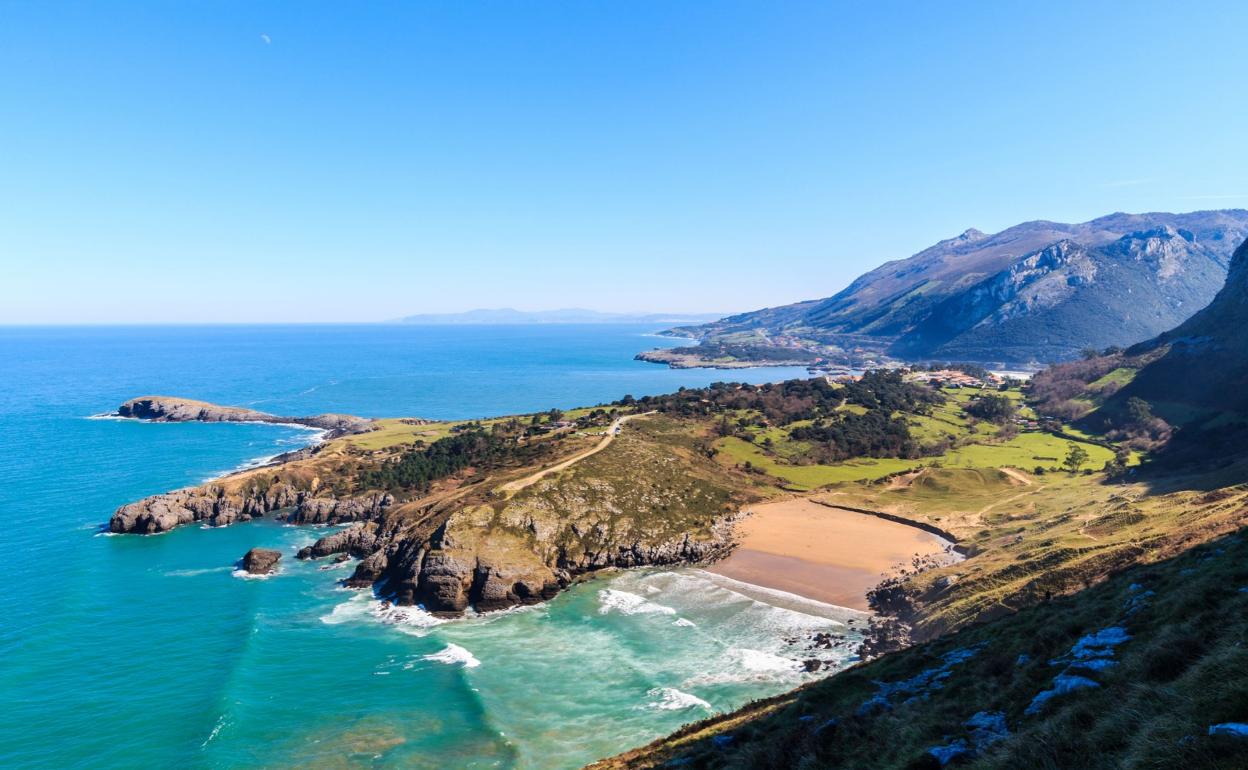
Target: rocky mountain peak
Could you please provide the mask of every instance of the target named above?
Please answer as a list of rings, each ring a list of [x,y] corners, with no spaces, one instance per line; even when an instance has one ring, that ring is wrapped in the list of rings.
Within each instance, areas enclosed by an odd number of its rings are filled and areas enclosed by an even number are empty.
[[[1192,232],[1167,225],[1126,234],[1110,249],[1121,257],[1149,265],[1161,279],[1170,279],[1182,273],[1186,262],[1190,258],[1195,242],[1195,237]]]

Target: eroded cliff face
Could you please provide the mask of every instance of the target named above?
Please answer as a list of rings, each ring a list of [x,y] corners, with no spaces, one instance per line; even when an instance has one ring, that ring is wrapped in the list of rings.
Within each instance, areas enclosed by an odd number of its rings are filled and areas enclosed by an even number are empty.
[[[316,496],[312,491],[298,489],[288,483],[279,483],[263,489],[253,487],[233,488],[226,484],[212,483],[156,495],[121,507],[110,518],[109,529],[113,533],[154,534],[165,532],[181,525],[199,522],[212,526],[224,526],[283,511],[282,519],[291,523],[312,524],[332,524],[358,521],[375,517],[395,502],[391,494],[377,493],[356,497],[333,498]]]

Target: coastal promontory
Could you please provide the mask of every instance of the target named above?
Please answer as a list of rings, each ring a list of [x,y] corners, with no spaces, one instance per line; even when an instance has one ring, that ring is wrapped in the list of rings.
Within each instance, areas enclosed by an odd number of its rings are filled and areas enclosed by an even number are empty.
[[[301,417],[279,416],[246,408],[216,405],[208,402],[167,396],[150,395],[128,400],[118,408],[117,414],[122,417],[148,420],[158,422],[253,422],[300,425],[328,431],[334,436],[365,432],[373,428],[373,420],[342,414],[325,414]]]
[[[731,523],[745,505],[759,497],[754,479],[714,461],[679,420],[623,406],[582,410],[572,419],[559,413],[447,424],[411,419],[343,422],[348,427],[367,425],[372,431],[347,433],[263,467],[232,474],[205,484],[156,495],[119,507],[108,524],[113,533],[156,534],[193,521],[218,527],[267,516],[296,524],[347,525],[299,552],[301,560],[348,554],[360,560],[346,585],[377,590],[399,604],[418,604],[435,613],[458,614],[471,607],[484,612],[548,599],[580,575],[609,567],[702,563],[723,555],[732,547]],[[144,398],[128,402],[120,412],[145,419],[231,421],[254,420],[258,413],[186,400]]]

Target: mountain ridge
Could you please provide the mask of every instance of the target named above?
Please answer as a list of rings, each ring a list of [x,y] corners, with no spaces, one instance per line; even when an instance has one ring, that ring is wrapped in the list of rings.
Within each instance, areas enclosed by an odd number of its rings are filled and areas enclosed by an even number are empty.
[[[713,323],[675,329],[670,333],[719,343],[756,344],[771,342],[818,351],[835,362],[864,364],[885,358],[935,358],[1019,363],[1070,358],[1083,348],[1133,344],[1173,327],[1210,301],[1224,281],[1232,250],[1248,235],[1248,211],[1235,209],[1185,213],[1112,214],[1075,225],[1034,219],[989,235],[972,228],[904,259],[890,261],[866,273],[834,296],[729,316]]]

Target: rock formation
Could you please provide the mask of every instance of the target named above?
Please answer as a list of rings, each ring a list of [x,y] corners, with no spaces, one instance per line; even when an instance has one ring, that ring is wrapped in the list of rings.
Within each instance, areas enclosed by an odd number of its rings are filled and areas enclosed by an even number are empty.
[[[213,526],[222,526],[246,521],[278,511],[286,511],[282,519],[290,523],[311,524],[333,524],[357,521],[374,517],[395,501],[392,495],[381,493],[336,499],[316,496],[308,490],[300,490],[287,483],[277,483],[267,488],[255,487],[232,489],[222,483],[211,483],[152,496],[120,507],[110,519],[109,530],[115,533],[158,534],[184,524],[200,522]]]
[[[251,548],[244,556],[242,560],[242,569],[251,575],[264,575],[274,573],[282,555],[278,550],[259,548]]]

